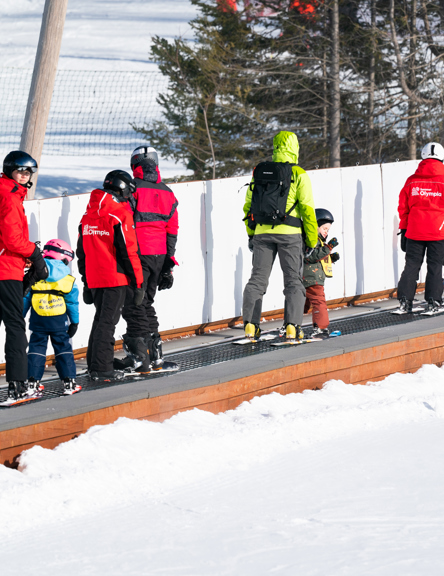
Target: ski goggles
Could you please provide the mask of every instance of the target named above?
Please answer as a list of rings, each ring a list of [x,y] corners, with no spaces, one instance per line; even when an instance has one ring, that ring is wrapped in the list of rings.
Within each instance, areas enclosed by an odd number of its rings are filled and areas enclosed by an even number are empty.
[[[31,173],[36,173],[38,169],[37,167],[31,166],[27,167],[23,166],[25,167],[19,167],[15,169],[19,172],[25,172],[27,171]]]

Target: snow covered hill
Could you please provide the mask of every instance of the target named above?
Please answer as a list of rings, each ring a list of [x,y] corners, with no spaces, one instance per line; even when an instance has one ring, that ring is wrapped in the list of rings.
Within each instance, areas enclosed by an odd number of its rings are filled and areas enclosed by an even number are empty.
[[[444,369],[425,365],[417,374],[395,375],[378,384],[354,386],[331,380],[322,390],[282,396],[275,393],[243,404],[235,410],[216,415],[197,410],[181,413],[162,423],[121,419],[112,425],[94,427],[85,434],[50,451],[36,446],[21,456],[21,471],[0,467],[2,576],[30,574],[96,575],[214,575],[363,576],[440,576],[444,570],[444,443]]]
[[[189,0],[170,0],[163,2],[156,0],[71,0],[68,5],[59,63],[59,70],[134,71],[158,70],[156,64],[149,60],[148,54],[152,36],[156,34],[169,38],[177,36],[191,37],[189,22],[195,14],[195,8]],[[128,156],[52,156],[43,154],[36,197],[46,197],[87,192],[100,185],[107,171],[118,168],[128,170]],[[45,0],[1,0],[0,5],[0,18],[2,29],[0,44],[2,59],[0,67],[15,68],[33,68]],[[161,160],[162,176],[167,177],[185,173],[185,167]],[[1,150],[2,156],[10,150]]]

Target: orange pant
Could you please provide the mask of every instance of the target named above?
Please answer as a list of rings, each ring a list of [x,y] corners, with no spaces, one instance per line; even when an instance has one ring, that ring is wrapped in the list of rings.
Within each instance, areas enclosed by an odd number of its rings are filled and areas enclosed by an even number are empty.
[[[325,297],[324,286],[320,285],[314,285],[306,288],[306,299],[304,309],[304,313],[308,313],[311,305],[312,309],[312,319],[313,325],[317,325],[321,329],[326,329],[329,325],[329,320]]]

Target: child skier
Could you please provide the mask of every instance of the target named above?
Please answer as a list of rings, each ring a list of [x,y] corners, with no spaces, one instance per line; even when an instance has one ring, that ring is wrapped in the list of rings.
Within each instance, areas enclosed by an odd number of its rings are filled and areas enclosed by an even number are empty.
[[[76,369],[70,338],[77,332],[79,320],[79,291],[75,283],[74,277],[70,275],[68,265],[74,259],[74,252],[67,242],[59,239],[51,239],[44,247],[43,254],[49,273],[47,280],[41,280],[33,284],[24,298],[24,317],[31,307],[30,325],[31,335],[28,352],[28,381],[30,389],[39,389],[41,379],[45,370],[47,345],[49,336],[54,349],[56,369],[60,378],[64,384],[64,394],[72,394],[81,390],[80,386],[75,383]]]
[[[327,244],[327,237],[334,219],[331,213],[325,209],[315,209],[318,228],[318,240],[317,244],[311,251],[307,250],[304,260],[303,279],[303,283],[306,290],[306,300],[304,310],[306,314],[312,305],[313,337],[325,339],[329,337],[329,320],[325,297],[324,286],[325,278],[332,277],[332,263],[336,262],[340,258],[338,252],[330,253],[338,244],[337,238],[333,238]]]

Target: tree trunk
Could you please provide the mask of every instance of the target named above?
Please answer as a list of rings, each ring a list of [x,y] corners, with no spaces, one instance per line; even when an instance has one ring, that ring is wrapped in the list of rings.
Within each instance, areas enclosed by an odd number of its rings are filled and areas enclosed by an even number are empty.
[[[20,149],[28,153],[40,164],[47,123],[55,80],[61,44],[68,0],[46,0],[43,14],[42,23],[31,85],[20,145]],[[27,199],[33,199],[36,184],[37,176],[33,176],[34,187],[29,190]]]
[[[417,0],[412,0],[411,9],[410,36],[410,48],[409,77],[410,89],[414,92],[417,86],[416,75],[416,64],[417,38],[417,29],[416,25],[417,9]],[[411,98],[409,98],[408,113],[408,128],[407,133],[409,156],[411,160],[416,160],[417,144],[417,103]]]
[[[374,113],[375,105],[374,107],[375,95],[375,68],[376,56],[375,58],[376,50],[376,0],[371,0],[371,51],[369,71],[369,87],[368,110],[368,137],[367,154],[369,162],[373,164],[374,158],[374,154],[373,150],[374,146]]]
[[[330,167],[340,167],[340,79],[339,74],[340,70],[339,55],[339,0],[333,0],[331,7],[331,49],[330,72],[331,109],[330,120]]]

